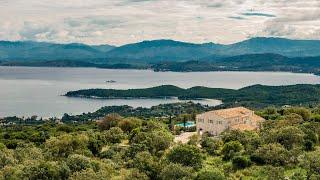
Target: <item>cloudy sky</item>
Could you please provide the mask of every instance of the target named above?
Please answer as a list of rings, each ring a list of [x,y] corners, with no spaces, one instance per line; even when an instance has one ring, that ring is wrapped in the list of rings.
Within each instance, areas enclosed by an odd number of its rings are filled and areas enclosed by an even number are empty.
[[[159,39],[171,39],[190,42],[212,42],[228,44],[256,36],[273,36],[300,39],[320,39],[320,0],[0,0],[0,40],[33,40],[65,43],[72,42],[80,42],[90,44],[107,44],[120,45],[144,40]]]

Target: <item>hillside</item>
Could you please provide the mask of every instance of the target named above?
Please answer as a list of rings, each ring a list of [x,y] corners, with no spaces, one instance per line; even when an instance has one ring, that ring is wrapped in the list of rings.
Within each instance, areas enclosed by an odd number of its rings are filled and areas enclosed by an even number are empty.
[[[85,60],[90,59],[105,58],[106,52],[114,48],[113,46],[105,45],[95,46],[91,46],[83,44],[74,43],[70,44],[58,44],[42,42],[34,42],[30,41],[20,42],[0,41],[0,60],[4,61],[37,61],[60,60]]]
[[[153,98],[176,97],[180,99],[198,99],[205,98],[222,100],[225,106],[241,105],[258,108],[270,106],[295,105],[305,104],[309,105],[312,104],[316,104],[320,102],[320,85],[308,85],[300,84],[302,85],[278,86],[270,86],[256,85],[247,87],[237,90],[202,87],[196,87],[185,89],[170,85],[167,85],[143,89],[130,89],[126,90],[104,89],[91,89],[66,92],[66,96],[71,97],[102,98]]]
[[[225,55],[232,55],[253,54],[270,53],[283,55],[284,56],[293,57],[316,56],[320,55],[320,40],[294,40],[282,38],[274,38],[259,37],[250,39],[237,43],[226,46],[223,51],[218,54]]]
[[[320,65],[320,56],[314,57],[305,57],[291,58],[277,54],[249,54],[245,55],[234,56],[212,60],[186,61],[188,62],[163,62],[151,65],[155,71],[175,71],[179,72],[200,71],[274,71],[297,72],[312,73],[317,74],[319,73]]]
[[[168,61],[182,61],[190,59],[197,59],[213,54],[217,49],[222,47],[222,45],[212,44],[214,43],[202,44],[198,44],[188,43],[170,40],[156,40],[152,41],[145,41],[133,44],[125,45],[114,49],[108,52],[107,57],[116,57],[136,59],[143,59],[147,62]]]
[[[250,54],[278,54],[283,56],[294,57],[320,56],[320,40],[293,40],[281,38],[273,38],[257,37],[233,44],[228,45],[214,44],[215,43],[199,44],[187,43],[170,40],[165,40],[143,41],[143,42],[126,45],[116,48],[108,52],[108,57],[116,57],[136,59],[144,59],[148,62],[171,61],[169,62],[178,61],[198,60],[209,61],[219,59],[222,57],[226,57]]]

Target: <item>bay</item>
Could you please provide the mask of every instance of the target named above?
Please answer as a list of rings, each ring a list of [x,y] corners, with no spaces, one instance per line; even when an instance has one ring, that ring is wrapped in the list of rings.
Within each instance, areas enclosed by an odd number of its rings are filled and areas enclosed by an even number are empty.
[[[186,73],[174,72],[154,72],[150,70],[119,70],[88,68],[55,68],[33,67],[0,67],[0,117],[9,116],[28,116],[37,115],[40,117],[61,117],[64,113],[75,114],[80,114],[84,112],[91,112],[96,110],[103,106],[122,105],[127,105],[135,107],[149,107],[164,103],[181,102],[176,99],[97,99],[71,98],[61,96],[68,91],[92,88],[109,88],[116,89],[143,88],[169,84],[185,88],[196,86],[202,86],[220,88],[227,88],[236,89],[256,84],[271,85],[310,84],[316,84],[320,83],[320,77],[311,74],[276,72],[190,72]],[[200,103],[211,105],[219,105],[221,102],[217,100],[199,100]],[[116,81],[113,83],[108,83],[105,81]]]

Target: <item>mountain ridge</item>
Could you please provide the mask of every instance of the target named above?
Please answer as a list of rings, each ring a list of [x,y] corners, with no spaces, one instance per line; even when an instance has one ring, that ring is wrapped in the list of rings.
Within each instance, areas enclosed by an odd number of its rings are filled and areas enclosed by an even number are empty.
[[[297,57],[320,56],[320,40],[296,40],[283,38],[267,37],[257,37],[231,44],[201,43],[195,43],[185,42],[167,39],[151,40],[128,44],[117,47],[109,45],[88,45],[80,43],[74,43],[64,44],[44,42],[28,41],[0,41],[0,61],[38,61],[61,60],[80,60],[90,62],[94,59],[99,59],[99,63],[119,63],[116,59],[126,59],[132,63],[155,63],[165,61],[180,62],[194,60],[202,60],[209,61],[234,56],[250,54],[277,54],[289,57]]]

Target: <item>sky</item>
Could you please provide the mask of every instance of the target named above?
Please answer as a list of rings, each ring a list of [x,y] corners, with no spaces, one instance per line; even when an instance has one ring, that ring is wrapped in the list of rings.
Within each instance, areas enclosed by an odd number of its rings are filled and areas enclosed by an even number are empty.
[[[229,44],[253,37],[263,36],[270,37],[281,37],[295,39],[320,39],[320,0],[0,0],[0,40],[8,40],[12,41],[25,40],[44,41],[62,43],[76,42],[90,44],[102,44],[121,45],[145,40],[168,39],[198,43],[211,42],[225,44]]]

